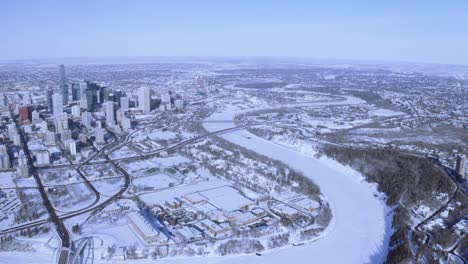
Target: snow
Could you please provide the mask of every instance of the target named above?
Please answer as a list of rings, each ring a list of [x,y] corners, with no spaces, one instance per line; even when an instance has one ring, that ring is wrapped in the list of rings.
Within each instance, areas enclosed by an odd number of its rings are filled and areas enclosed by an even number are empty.
[[[238,191],[229,186],[223,186],[223,187],[211,189],[206,191],[200,192],[201,195],[209,199],[209,203],[210,203],[216,207],[223,209],[227,211],[232,211],[240,209],[242,206],[249,205],[254,202],[239,194]]]
[[[314,259],[331,263],[378,263],[383,261],[387,251],[387,247],[391,230],[390,217],[385,213],[388,209],[382,200],[375,197],[375,186],[365,182],[361,176],[351,169],[329,159],[318,159],[310,155],[306,155],[260,138],[244,130],[239,130],[226,134],[222,134],[223,138],[231,142],[250,149],[268,157],[279,160],[302,172],[319,186],[323,195],[329,201],[334,217],[327,235],[312,243],[299,247],[294,247],[284,250],[279,250],[264,254],[261,258],[254,256],[244,256],[216,258],[210,259],[210,263],[285,263],[289,262],[298,263],[309,263],[310,259]],[[208,120],[232,120],[237,113],[232,107],[227,107],[225,111],[213,114]],[[204,123],[205,128],[210,132],[235,126],[234,123]],[[360,103],[360,100],[347,97],[346,101],[334,102],[330,104],[345,103],[343,104]],[[327,104],[317,102],[317,106]],[[199,261],[206,263],[206,258]],[[194,259],[192,263],[199,262]]]
[[[132,184],[141,188],[149,187],[150,188],[158,189],[167,188],[172,182],[172,184],[176,184],[179,182],[174,179],[163,173],[158,173],[160,174],[150,176],[146,176],[138,178],[133,179]]]
[[[378,116],[385,117],[401,115],[405,115],[405,113],[391,110],[387,109],[376,109],[378,110],[371,111],[370,110],[369,115],[374,116]]]
[[[169,201],[176,197],[180,197],[184,195],[201,191],[222,186],[228,184],[228,182],[220,179],[213,178],[207,181],[200,182],[196,184],[192,184],[180,185],[174,188],[169,189],[157,192],[146,194],[140,196],[141,200],[149,204],[163,204],[167,201]]]

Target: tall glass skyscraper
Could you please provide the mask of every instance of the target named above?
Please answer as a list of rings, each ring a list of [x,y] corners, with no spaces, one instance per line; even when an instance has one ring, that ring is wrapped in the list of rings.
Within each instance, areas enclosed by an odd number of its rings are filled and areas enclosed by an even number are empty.
[[[68,103],[68,99],[69,95],[68,86],[66,83],[65,76],[65,67],[64,65],[60,65],[59,68],[59,86],[62,93],[62,101],[64,105],[67,105]]]

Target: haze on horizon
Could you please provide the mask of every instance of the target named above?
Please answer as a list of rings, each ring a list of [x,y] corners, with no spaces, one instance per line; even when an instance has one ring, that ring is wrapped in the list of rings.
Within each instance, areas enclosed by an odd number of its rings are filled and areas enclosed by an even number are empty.
[[[0,27],[4,37],[0,43],[0,59],[124,56],[270,56],[330,59],[396,61],[424,62],[468,65],[468,35],[464,33],[468,24],[468,2],[460,0],[444,1],[406,1],[398,0],[390,2],[378,1],[346,1],[334,0],[323,3],[296,0],[290,1],[219,1],[211,0],[189,1],[109,1],[65,1],[49,0],[43,1],[22,0],[18,1],[1,1]]]

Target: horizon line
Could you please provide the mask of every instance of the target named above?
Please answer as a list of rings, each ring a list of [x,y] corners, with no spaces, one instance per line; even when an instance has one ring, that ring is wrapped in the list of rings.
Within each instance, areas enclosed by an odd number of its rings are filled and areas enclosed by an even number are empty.
[[[162,58],[167,59],[188,60],[225,59],[250,60],[254,59],[273,60],[288,60],[313,62],[330,63],[335,62],[348,63],[358,65],[383,64],[392,65],[402,64],[413,65],[417,64],[439,66],[455,66],[468,67],[468,63],[464,64],[460,63],[430,62],[402,60],[374,59],[361,59],[339,58],[324,58],[308,56],[287,56],[265,55],[102,55],[100,56],[68,56],[46,57],[22,58],[0,58],[0,63],[18,63],[23,62],[65,60],[81,60],[130,59],[153,59]]]

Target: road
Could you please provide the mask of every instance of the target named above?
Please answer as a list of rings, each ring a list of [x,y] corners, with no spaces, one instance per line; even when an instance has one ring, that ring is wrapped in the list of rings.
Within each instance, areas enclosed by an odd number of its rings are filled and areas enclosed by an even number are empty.
[[[31,174],[34,178],[44,204],[50,217],[50,221],[54,223],[57,233],[61,240],[62,245],[61,246],[60,257],[61,263],[68,263],[68,249],[70,246],[70,237],[68,231],[65,226],[62,220],[58,217],[54,208],[49,199],[44,186],[36,168],[33,161],[32,156],[29,150],[25,136],[18,123],[16,123],[17,128],[20,136],[23,148],[24,154],[26,155]]]

